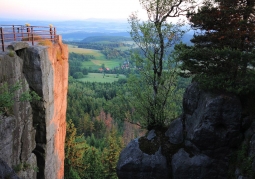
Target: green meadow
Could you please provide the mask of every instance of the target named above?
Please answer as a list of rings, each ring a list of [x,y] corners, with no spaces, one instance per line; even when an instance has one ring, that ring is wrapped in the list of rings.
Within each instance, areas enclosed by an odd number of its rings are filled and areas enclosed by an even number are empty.
[[[107,82],[111,83],[118,80],[118,79],[122,78],[126,78],[126,76],[121,74],[117,77],[117,75],[115,74],[105,74],[105,75],[102,73],[90,73],[84,78],[78,79],[78,81],[87,82],[103,82],[101,83]]]
[[[99,50],[87,49],[83,48],[79,48],[75,46],[71,45],[69,45],[69,53],[73,52],[76,53],[89,55],[93,55],[95,58],[95,59],[88,61],[83,62],[82,65],[84,67],[93,69],[93,70],[101,68],[103,64],[104,64],[106,68],[114,69],[112,68],[116,67],[120,67],[118,66],[123,63],[123,60],[116,59],[108,60],[105,57]]]

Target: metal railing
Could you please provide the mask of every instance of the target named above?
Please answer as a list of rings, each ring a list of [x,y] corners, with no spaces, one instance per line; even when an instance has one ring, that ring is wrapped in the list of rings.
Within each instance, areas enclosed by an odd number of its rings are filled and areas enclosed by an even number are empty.
[[[53,42],[57,42],[58,38],[56,33],[56,29],[55,27],[37,26],[33,26],[15,25],[0,25],[0,42],[1,46],[0,50],[5,51],[5,47],[8,46],[8,43],[14,41],[28,41],[32,43],[33,46],[36,42],[43,40],[49,40]]]

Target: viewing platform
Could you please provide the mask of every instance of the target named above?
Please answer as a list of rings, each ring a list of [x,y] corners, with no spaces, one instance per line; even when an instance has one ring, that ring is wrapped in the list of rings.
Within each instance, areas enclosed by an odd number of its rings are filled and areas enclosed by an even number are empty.
[[[20,25],[0,25],[0,51],[5,51],[10,43],[16,41],[22,41],[29,42],[29,44],[34,45],[35,45],[39,42],[45,40],[49,40],[54,43],[57,43],[61,38],[58,34],[57,36],[56,28],[52,26],[40,26]]]

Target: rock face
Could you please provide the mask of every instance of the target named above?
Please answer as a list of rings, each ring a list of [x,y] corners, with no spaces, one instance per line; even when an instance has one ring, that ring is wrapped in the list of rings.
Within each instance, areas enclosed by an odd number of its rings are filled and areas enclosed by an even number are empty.
[[[10,86],[18,82],[22,82],[22,88],[17,91],[17,96],[26,91],[31,90],[35,91],[41,98],[39,101],[35,101],[31,103],[27,102],[15,102],[12,113],[8,115],[0,115],[0,158],[9,166],[14,168],[20,178],[28,179],[60,179],[64,178],[64,159],[65,121],[67,103],[66,99],[67,95],[68,77],[68,53],[67,46],[60,42],[50,47],[40,46],[30,46],[26,43],[22,42],[16,42],[7,47],[15,51],[14,57],[10,57],[7,52],[0,54],[0,86],[7,82]]]
[[[242,136],[240,132],[241,128],[241,118],[242,108],[240,100],[235,96],[230,95],[226,94],[214,94],[202,92],[201,91],[198,100],[194,103],[189,103],[193,99],[194,91],[200,92],[197,86],[198,85],[194,85],[189,87],[184,95],[184,111],[185,127],[187,132],[186,141],[186,145],[192,148],[198,148],[198,150],[202,151],[208,155],[214,155],[215,150],[223,155],[225,155],[229,152],[229,148],[238,147],[238,145]]]
[[[119,179],[132,178],[132,172],[136,172],[137,179],[142,178],[152,172],[162,172],[163,168],[167,168],[162,175],[174,179],[204,179],[247,178],[255,178],[255,127],[254,106],[251,110],[248,104],[254,99],[249,97],[238,97],[232,94],[220,92],[206,92],[200,89],[196,83],[192,83],[186,90],[183,100],[183,114],[181,118],[174,120],[166,131],[163,137],[158,135],[159,131],[153,136],[151,130],[148,134],[147,139],[159,137],[160,142],[153,142],[158,148],[162,149],[162,161],[167,161],[166,164],[152,170],[138,170],[147,165],[157,165],[153,160],[142,163],[136,162],[137,157],[134,153],[144,148],[145,143],[141,143],[144,140],[136,139],[140,145],[132,145],[133,141],[121,153],[117,168],[117,172]],[[143,156],[146,152],[139,152],[139,156]]]
[[[162,155],[160,147],[154,154],[148,154],[144,153],[140,150],[139,145],[138,139],[136,139],[131,142],[128,145],[122,152],[117,168],[118,172],[118,177],[120,178],[127,179],[142,178],[151,179],[155,179],[159,178],[161,179],[165,179],[169,178],[167,171],[168,171],[166,158]]]
[[[8,177],[10,179],[20,179],[16,174],[14,170],[13,172],[13,168],[12,170],[5,162],[0,159],[0,178],[3,179],[1,178],[6,178]]]

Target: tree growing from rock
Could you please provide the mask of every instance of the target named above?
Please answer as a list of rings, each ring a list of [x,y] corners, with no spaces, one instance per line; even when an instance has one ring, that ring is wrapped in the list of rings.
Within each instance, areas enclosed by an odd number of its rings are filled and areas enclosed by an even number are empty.
[[[218,89],[236,93],[244,93],[253,90],[255,86],[255,74],[254,70],[255,60],[255,53],[254,49],[255,43],[255,26],[254,22],[255,18],[255,0],[205,0],[203,4],[197,12],[188,16],[190,20],[192,28],[197,31],[196,33],[191,41],[195,46],[180,45],[175,47],[179,52],[179,59],[182,64],[183,76],[190,77],[194,77],[200,84],[203,87],[211,89]]]
[[[131,15],[128,20],[131,26],[131,36],[137,47],[139,47],[139,50],[131,55],[136,64],[139,74],[129,78],[128,86],[130,91],[129,95],[129,99],[134,109],[132,113],[139,122],[139,125],[148,129],[164,126],[167,120],[176,117],[172,103],[175,97],[177,78],[176,68],[171,57],[171,49],[181,38],[184,32],[180,28],[182,24],[178,23],[174,24],[168,21],[170,18],[179,16],[191,9],[191,1],[181,0],[140,0],[140,3],[146,11],[148,16],[148,20],[141,22],[136,13]]]

